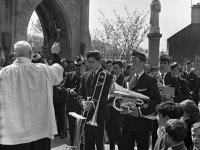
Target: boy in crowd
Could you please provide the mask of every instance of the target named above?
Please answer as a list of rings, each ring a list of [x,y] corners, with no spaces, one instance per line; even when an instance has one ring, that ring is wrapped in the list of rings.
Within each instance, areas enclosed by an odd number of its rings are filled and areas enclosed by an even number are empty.
[[[191,131],[192,140],[193,144],[193,148],[192,146],[190,150],[200,150],[200,122],[196,122],[198,123],[194,123],[192,126]]]
[[[187,150],[183,141],[185,137],[187,132],[187,128],[185,123],[182,121],[178,119],[171,119],[167,121],[165,127],[165,136],[166,142],[171,146],[169,147],[173,150]]]
[[[181,119],[179,118],[183,115],[183,111],[182,108],[179,104],[175,104],[175,103],[171,101],[167,101],[162,103],[158,105],[157,105],[156,109],[158,116],[158,121],[159,127],[157,132],[158,134],[158,138],[155,145],[154,150],[158,150],[165,149],[169,148],[170,146],[165,140],[165,131],[164,127],[169,119]]]

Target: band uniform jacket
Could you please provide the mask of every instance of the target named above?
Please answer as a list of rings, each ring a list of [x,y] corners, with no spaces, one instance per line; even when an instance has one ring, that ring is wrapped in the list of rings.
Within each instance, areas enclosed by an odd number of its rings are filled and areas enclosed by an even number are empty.
[[[193,91],[194,93],[197,92],[198,86],[198,78],[196,74],[192,71],[188,74],[188,78],[190,89],[190,91]]]
[[[181,87],[177,79],[178,78],[173,77],[169,71],[165,76],[164,79],[165,85],[170,87],[174,87],[175,89],[175,97],[173,98],[174,102],[180,103],[182,100]]]
[[[142,115],[149,115],[155,113],[155,109],[157,105],[161,102],[161,98],[159,90],[157,83],[157,80],[154,78],[145,73],[143,73],[139,78],[135,84],[130,90],[133,91],[149,96],[150,99],[148,103],[148,107],[146,108],[142,108],[141,106],[141,111]],[[152,130],[152,121],[146,118],[142,117],[136,117],[138,118],[129,115],[129,114],[123,116],[123,128],[128,130],[135,131],[148,131]],[[129,76],[124,79],[124,87],[126,87],[126,82],[129,82],[131,78],[131,76]]]
[[[76,93],[78,93],[79,88],[80,86],[82,75],[77,75],[75,71],[74,71],[67,73],[66,76],[64,87],[65,88],[73,89],[74,88]],[[66,107],[68,112],[76,112],[80,114],[81,112],[82,107],[81,106],[79,102],[78,101],[78,97],[76,94],[75,96],[69,95],[67,98],[67,102]]]
[[[187,80],[180,77],[177,77],[177,79],[180,85],[180,89],[182,96],[182,100],[190,99],[189,98],[190,96],[189,83]]]
[[[113,75],[106,71],[101,68],[100,68],[94,78],[93,75],[92,71],[85,72],[82,78],[80,88],[78,93],[81,99],[83,99],[87,100],[87,97],[92,97],[96,84],[98,76],[101,71],[103,71],[106,73],[106,77],[105,82],[102,93],[101,94],[98,112],[97,115],[97,123],[99,124],[104,123],[105,120],[109,119],[109,111],[107,103],[108,103],[108,96],[111,85],[113,82]],[[96,108],[92,108],[89,112],[88,114],[87,121],[89,121],[92,119],[95,109]],[[97,101],[94,102],[94,103],[96,107]],[[100,91],[99,92],[100,94]]]

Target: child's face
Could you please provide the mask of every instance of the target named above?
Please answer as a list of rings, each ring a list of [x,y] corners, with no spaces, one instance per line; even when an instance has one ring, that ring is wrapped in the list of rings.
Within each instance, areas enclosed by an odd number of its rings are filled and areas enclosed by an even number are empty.
[[[200,129],[194,129],[196,130],[191,129],[191,134],[193,143],[195,147],[199,149],[200,147]]]
[[[163,115],[159,113],[158,114],[158,122],[159,126],[164,126],[165,125],[167,120],[168,120],[168,117],[167,116],[163,117]]]

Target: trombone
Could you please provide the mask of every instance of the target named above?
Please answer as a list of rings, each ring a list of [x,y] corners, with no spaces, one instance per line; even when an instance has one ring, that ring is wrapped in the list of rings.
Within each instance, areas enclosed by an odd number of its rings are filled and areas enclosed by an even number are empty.
[[[69,148],[79,150],[81,149],[81,143],[83,142],[84,145],[84,128],[86,123],[92,126],[98,126],[97,121],[97,115],[99,108],[101,96],[104,88],[106,77],[107,76],[105,71],[101,71],[98,75],[97,81],[93,92],[92,97],[87,97],[87,99],[86,103],[90,101],[92,101],[94,106],[94,101],[96,101],[97,102],[93,116],[91,120],[87,122],[87,118],[89,113],[89,111],[84,110],[82,114],[83,115],[80,115],[74,112],[69,112],[69,114],[77,119],[77,123],[76,130],[75,138],[73,146],[67,148]]]

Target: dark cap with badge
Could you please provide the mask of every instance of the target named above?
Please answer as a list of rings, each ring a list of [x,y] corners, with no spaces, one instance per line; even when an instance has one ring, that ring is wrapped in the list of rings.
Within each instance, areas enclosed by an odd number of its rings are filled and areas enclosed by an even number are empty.
[[[85,61],[83,57],[82,56],[78,56],[74,59],[74,63],[76,67],[80,67],[81,65],[85,63]]]
[[[133,48],[132,55],[133,56],[138,57],[140,60],[146,62],[146,58],[145,54],[144,54],[141,52],[137,51],[134,49]]]
[[[101,55],[99,51],[95,50],[96,51],[89,51],[87,54],[87,59],[91,57],[95,58],[98,62],[101,58]]]
[[[162,54],[160,57],[159,61],[166,61],[170,62],[171,60],[170,56],[165,54]]]
[[[112,64],[113,66],[117,64],[121,69],[123,66],[123,64],[121,60],[114,60]]]

